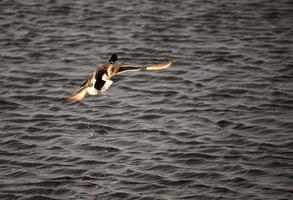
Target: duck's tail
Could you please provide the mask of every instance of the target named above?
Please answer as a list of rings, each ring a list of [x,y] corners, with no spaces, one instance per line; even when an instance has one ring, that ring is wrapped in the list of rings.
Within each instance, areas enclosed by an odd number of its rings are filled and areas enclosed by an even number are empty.
[[[65,98],[66,101],[72,103],[78,101],[82,101],[85,97],[87,93],[88,87],[83,87],[81,88],[74,93],[74,94],[70,96]]]

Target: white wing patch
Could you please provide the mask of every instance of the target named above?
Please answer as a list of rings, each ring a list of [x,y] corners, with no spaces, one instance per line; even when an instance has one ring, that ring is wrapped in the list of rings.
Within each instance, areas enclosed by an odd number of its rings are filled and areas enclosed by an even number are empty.
[[[93,95],[97,95],[98,93],[98,89],[97,91],[95,87],[94,87],[96,80],[95,78],[92,82],[92,86],[88,88],[87,92],[89,93],[87,94]]]
[[[101,89],[100,92],[104,92],[110,87],[113,82],[112,79],[111,81],[105,73],[102,77],[102,80],[106,81],[105,82],[105,83]]]
[[[112,79],[111,81],[105,73],[102,77],[102,80],[106,81],[105,82],[103,86],[99,92],[95,87],[94,88],[96,81],[96,79],[94,79],[93,78],[92,83],[91,87],[88,87],[87,91],[89,95],[96,95],[100,93],[104,92],[110,87],[113,82]]]

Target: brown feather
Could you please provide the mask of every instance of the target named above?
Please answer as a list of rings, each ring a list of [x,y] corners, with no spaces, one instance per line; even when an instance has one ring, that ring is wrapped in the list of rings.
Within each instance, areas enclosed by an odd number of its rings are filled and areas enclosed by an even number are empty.
[[[124,71],[133,70],[137,71],[138,70],[159,70],[169,68],[174,62],[173,58],[166,61],[166,62],[158,64],[151,65],[144,67],[142,67],[138,65],[125,65],[108,63],[101,66],[84,81],[81,88],[74,93],[74,94],[70,96],[65,98],[67,102],[71,102],[82,101],[89,92],[91,95],[95,95],[108,89],[112,83],[111,77]],[[92,90],[97,91],[97,93],[93,93]],[[117,61],[114,58],[113,62]]]
[[[171,66],[174,62],[174,60],[172,59],[167,60],[166,62],[158,64],[156,64],[149,66],[145,67],[146,70],[159,70],[167,68]]]
[[[88,87],[83,87],[81,88],[76,92],[72,95],[68,97],[66,97],[66,101],[69,102],[73,103],[74,102],[78,101],[82,101],[85,97],[86,96]]]

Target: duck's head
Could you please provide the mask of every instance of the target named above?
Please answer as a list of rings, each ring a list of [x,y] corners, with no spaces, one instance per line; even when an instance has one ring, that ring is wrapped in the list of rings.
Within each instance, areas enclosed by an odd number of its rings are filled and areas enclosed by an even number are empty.
[[[118,58],[117,54],[112,54],[112,55],[109,61],[110,64],[114,64],[118,59]]]

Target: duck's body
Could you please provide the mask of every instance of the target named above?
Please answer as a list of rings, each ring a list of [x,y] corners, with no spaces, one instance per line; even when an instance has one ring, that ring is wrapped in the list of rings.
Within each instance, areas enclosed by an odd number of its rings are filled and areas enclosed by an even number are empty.
[[[92,73],[83,83],[80,89],[70,97],[67,97],[67,100],[71,102],[79,101],[83,100],[86,95],[87,94],[92,95],[96,95],[104,92],[111,86],[113,82],[111,79],[114,76],[125,71],[129,71],[150,70],[158,70],[170,67],[172,65],[173,61],[174,60],[168,60],[167,62],[159,64],[142,67],[138,65],[131,65],[115,64],[115,63],[118,59],[117,55],[113,54],[110,59],[109,62],[97,68],[97,70]]]

